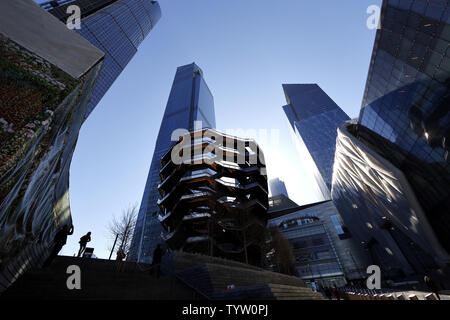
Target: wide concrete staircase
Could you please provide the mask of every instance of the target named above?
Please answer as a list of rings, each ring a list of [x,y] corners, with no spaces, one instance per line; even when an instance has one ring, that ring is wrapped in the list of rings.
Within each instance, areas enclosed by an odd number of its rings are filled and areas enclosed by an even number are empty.
[[[265,284],[253,286],[242,287],[231,290],[216,292],[213,296],[214,299],[219,300],[323,300],[322,295],[311,291],[309,288],[289,285],[274,284],[270,283],[271,284]]]
[[[99,259],[86,259],[62,256],[58,256],[49,267],[31,270],[20,278],[1,295],[0,299],[143,299],[156,300],[203,299],[195,291],[187,286],[174,275],[163,275],[158,279],[149,272],[150,265],[125,262],[121,262]],[[69,276],[66,269],[71,265],[76,265],[80,267],[81,273],[81,290],[69,290],[66,283]]]
[[[321,294],[317,293],[306,287],[300,278],[264,270],[256,267],[233,261],[195,254],[191,254],[180,252],[174,252],[174,263],[177,276],[186,284],[204,296],[210,299],[227,299],[252,300],[256,299],[273,300],[319,300],[323,299]]]
[[[49,267],[38,269],[32,269],[20,278],[1,295],[0,299],[137,299],[160,300],[191,300],[195,299],[216,300],[313,300],[322,299],[322,296],[306,287],[300,278],[267,271],[256,267],[233,261],[201,255],[178,252],[174,252],[169,255],[165,255],[162,266],[162,275],[159,279],[149,271],[151,266],[147,264],[114,261],[99,259],[85,259],[62,256],[58,256]],[[67,268],[72,265],[78,265],[81,271],[81,289],[69,290],[66,283],[71,274],[67,274]]]

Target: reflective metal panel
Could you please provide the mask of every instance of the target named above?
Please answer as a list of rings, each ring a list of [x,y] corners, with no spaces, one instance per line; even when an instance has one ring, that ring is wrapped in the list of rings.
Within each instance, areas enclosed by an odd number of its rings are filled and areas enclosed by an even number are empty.
[[[447,253],[441,245],[432,228],[428,218],[421,206],[413,189],[402,171],[358,139],[353,135],[357,130],[356,122],[352,121],[343,124],[338,131],[334,167],[332,197],[334,202],[351,233],[358,240],[365,252],[368,264],[379,264],[386,273],[394,277],[401,276],[401,273],[410,274],[424,273],[426,270],[435,269],[450,261]]]

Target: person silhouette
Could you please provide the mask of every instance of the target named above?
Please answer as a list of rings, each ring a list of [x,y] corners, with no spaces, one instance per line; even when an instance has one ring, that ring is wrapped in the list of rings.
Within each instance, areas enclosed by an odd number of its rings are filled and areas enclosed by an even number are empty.
[[[122,247],[120,247],[117,252],[116,259],[118,261],[123,261],[126,257],[125,251],[124,251]]]
[[[77,257],[81,257],[84,252],[86,248],[87,243],[91,241],[91,232],[88,232],[87,234],[81,237],[79,242],[80,246],[80,248]]]
[[[330,300],[332,299],[332,292],[330,288],[329,287],[325,287],[324,292],[327,299]]]
[[[152,268],[152,269],[156,269],[156,277],[159,278],[160,274],[160,268],[162,257],[162,251],[161,246],[162,245],[158,244],[153,253]]]
[[[54,245],[52,250],[49,256],[45,262],[44,261],[43,267],[49,266],[54,259],[58,254],[67,241],[67,236],[73,234],[74,229],[73,225],[64,225],[56,234],[54,238]]]
[[[333,291],[333,295],[336,300],[341,300],[341,297],[340,292],[336,286],[335,284],[332,293]]]

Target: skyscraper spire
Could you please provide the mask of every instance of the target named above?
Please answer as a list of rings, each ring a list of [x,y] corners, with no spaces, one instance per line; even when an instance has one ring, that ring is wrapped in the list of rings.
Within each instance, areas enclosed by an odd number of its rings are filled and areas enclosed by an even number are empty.
[[[302,164],[306,166],[309,171],[313,172],[315,178],[322,195],[325,200],[330,198],[331,185],[337,129],[340,124],[350,119],[344,111],[316,84],[283,84],[283,88],[288,105],[282,106],[290,123],[299,141],[300,155],[302,159]]]
[[[206,128],[215,128],[215,122],[214,99],[203,77],[203,71],[194,63],[193,63],[178,67],[173,83],[158,135],[149,173],[146,184],[128,260],[144,262],[151,262],[152,254],[158,243],[162,243],[161,233],[163,230],[158,218],[160,210],[157,204],[159,193],[157,188],[160,182],[159,172],[161,168],[161,159],[173,145],[172,134],[178,129],[188,130]]]

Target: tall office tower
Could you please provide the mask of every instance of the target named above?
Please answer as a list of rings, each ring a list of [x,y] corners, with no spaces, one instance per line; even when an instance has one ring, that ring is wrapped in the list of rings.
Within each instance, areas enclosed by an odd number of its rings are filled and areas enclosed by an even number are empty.
[[[416,0],[412,1],[384,1],[381,12],[381,27],[377,33],[360,114],[358,121],[344,124],[339,130],[334,172],[332,197],[350,231],[364,244],[369,264],[379,264],[388,276],[388,271],[395,271],[399,274],[412,275],[437,270],[437,276],[443,273],[441,268],[450,263],[450,163],[449,153],[450,125],[449,117],[450,93],[449,89],[450,77],[450,24],[450,0],[436,1]]]
[[[265,163],[262,151],[254,140],[240,138],[223,134],[211,129],[203,129],[185,133],[162,158],[160,174],[162,181],[158,187],[161,197],[158,203],[162,212],[159,220],[166,231],[163,238],[168,246],[172,249],[226,258],[261,266],[262,248],[266,235],[268,201],[267,178],[265,172]]]
[[[203,77],[203,73],[199,67],[194,63],[184,66],[178,67],[167,104],[158,135],[154,152],[144,192],[128,259],[129,261],[152,262],[153,251],[158,243],[162,243],[161,233],[163,230],[158,218],[160,211],[157,202],[159,197],[158,186],[160,182],[159,172],[161,168],[161,159],[172,146],[172,133],[177,129],[184,129],[190,131],[194,129],[194,122],[201,121],[200,128],[215,128],[215,121],[214,102],[213,97]]]
[[[72,224],[69,201],[69,173],[71,160],[81,126],[88,107],[88,101],[95,87],[104,59],[104,53],[78,34],[74,33],[31,0],[16,0],[12,1],[0,1],[0,190],[0,293],[29,268],[39,268],[48,258],[56,255],[63,245],[62,240],[68,234]]]
[[[79,7],[81,12],[81,28],[74,30],[105,53],[104,64],[85,116],[88,117],[93,110],[135,54],[138,47],[153,28],[161,17],[161,11],[158,1],[141,0],[52,0],[40,5],[65,24],[74,11],[67,10],[70,6],[75,5]]]
[[[290,124],[298,139],[299,150],[302,162],[314,175],[323,197],[325,200],[330,199],[331,183],[335,149],[335,144],[337,133],[337,127],[343,122],[350,119],[345,113],[317,84],[283,84],[283,88],[286,98],[288,104],[283,107]]]
[[[279,195],[285,195],[287,198],[288,196],[288,195],[286,187],[284,181],[283,181],[278,178],[274,178],[269,181],[269,186],[272,197]]]

